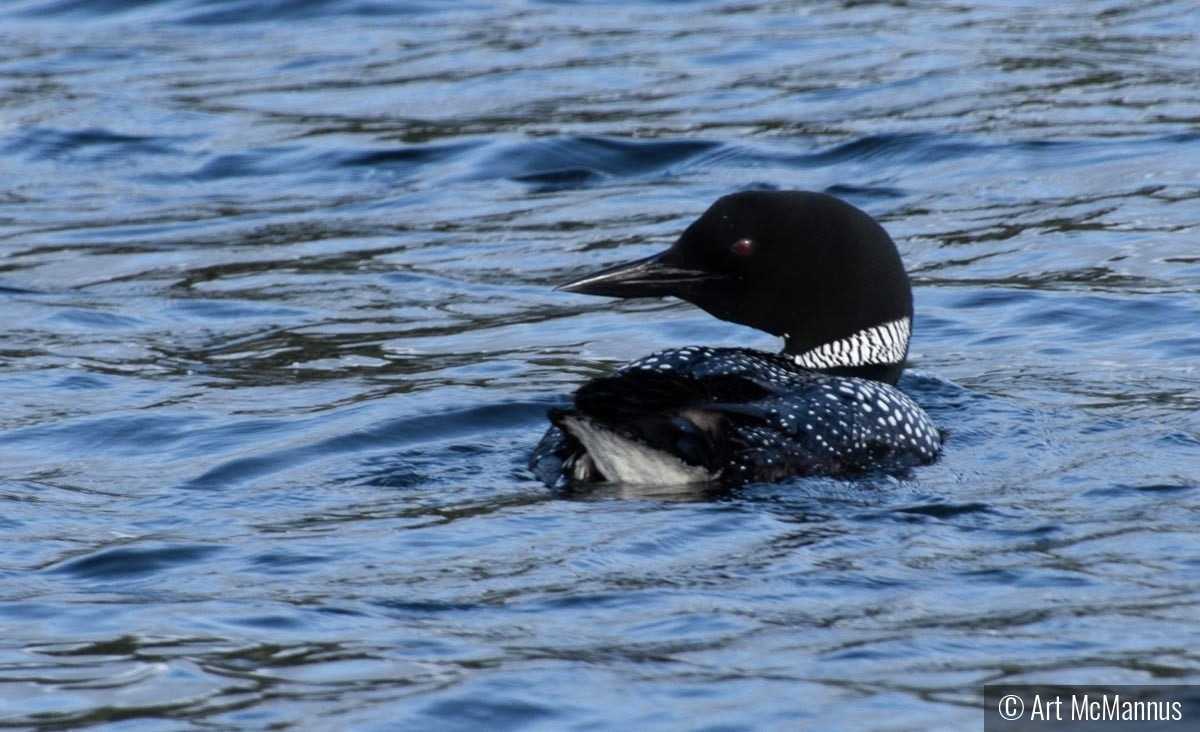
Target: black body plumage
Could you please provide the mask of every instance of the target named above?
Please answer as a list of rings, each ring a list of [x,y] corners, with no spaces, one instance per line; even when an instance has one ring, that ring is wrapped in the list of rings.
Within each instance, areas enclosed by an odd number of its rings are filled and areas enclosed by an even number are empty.
[[[730,195],[715,203],[666,253],[592,274],[559,289],[618,297],[676,295],[703,307],[714,315],[784,336],[785,349],[779,354],[736,348],[689,347],[652,354],[579,388],[572,409],[551,411],[552,425],[535,451],[529,466],[547,484],[602,482],[653,484],[709,482],[731,485],[809,475],[842,475],[877,469],[900,469],[936,460],[942,437],[924,410],[892,385],[903,368],[912,313],[911,292],[895,246],[873,218],[837,199],[816,193],[759,191]],[[835,295],[853,301],[842,309],[830,301]]]

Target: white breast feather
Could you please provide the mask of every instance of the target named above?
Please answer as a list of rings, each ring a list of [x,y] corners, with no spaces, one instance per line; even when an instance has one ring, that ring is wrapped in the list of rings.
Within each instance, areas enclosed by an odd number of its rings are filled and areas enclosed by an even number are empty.
[[[691,465],[670,454],[654,449],[642,443],[607,429],[592,420],[576,415],[563,418],[561,426],[570,432],[583,445],[597,470],[610,482],[647,485],[665,485],[707,482],[718,477],[702,467]]]

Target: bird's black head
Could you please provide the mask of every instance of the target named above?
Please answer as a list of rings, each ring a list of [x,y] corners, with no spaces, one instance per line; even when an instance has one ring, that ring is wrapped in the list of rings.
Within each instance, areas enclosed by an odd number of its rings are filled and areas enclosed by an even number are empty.
[[[911,288],[896,246],[881,226],[867,214],[845,202],[825,194],[796,191],[748,191],[725,196],[713,204],[669,249],[652,257],[611,267],[559,287],[563,291],[618,297],[675,296],[693,303],[715,316],[784,337],[784,352],[795,355],[799,363],[819,370],[895,382],[903,367],[913,309]]]

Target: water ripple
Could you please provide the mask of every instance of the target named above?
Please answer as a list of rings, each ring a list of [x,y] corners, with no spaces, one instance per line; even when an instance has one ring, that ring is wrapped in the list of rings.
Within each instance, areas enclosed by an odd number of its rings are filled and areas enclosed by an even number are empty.
[[[108,583],[134,579],[148,579],[153,575],[207,559],[221,548],[216,546],[175,544],[155,547],[135,547],[125,546],[104,550],[71,560],[56,567],[54,571],[79,579]]]

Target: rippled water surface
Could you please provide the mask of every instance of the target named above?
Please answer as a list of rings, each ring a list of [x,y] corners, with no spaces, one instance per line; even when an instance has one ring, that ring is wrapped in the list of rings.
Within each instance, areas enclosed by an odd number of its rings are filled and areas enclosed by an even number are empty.
[[[391,2],[363,0],[15,0],[0,8],[0,640],[0,726],[28,729],[964,729],[979,726],[984,682],[1200,682],[1200,60],[1200,14],[1189,0],[1066,2]],[[607,489],[567,495],[547,491],[524,467],[546,417],[582,381],[657,348],[695,343],[778,347],[774,340],[673,301],[610,302],[551,291],[587,269],[659,250],[718,196],[751,185],[831,191],[870,211],[893,233],[913,276],[918,315],[905,387],[950,434],[943,461],[899,477],[797,481],[714,494]]]

